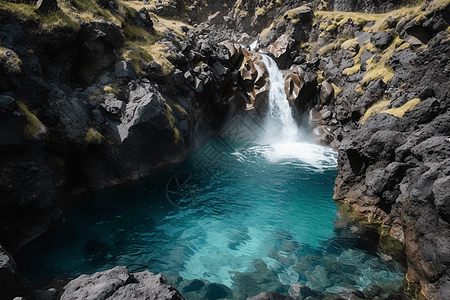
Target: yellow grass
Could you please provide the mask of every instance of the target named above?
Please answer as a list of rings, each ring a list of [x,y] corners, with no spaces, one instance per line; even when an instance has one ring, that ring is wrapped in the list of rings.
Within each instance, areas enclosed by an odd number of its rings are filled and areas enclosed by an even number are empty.
[[[333,43],[326,45],[319,49],[317,53],[322,56],[324,56],[330,52],[337,49],[339,47],[338,43]]]
[[[371,81],[381,79],[386,83],[392,80],[394,73],[393,69],[387,64],[388,61],[392,56],[395,50],[403,41],[403,40],[397,37],[388,48],[383,52],[381,57],[378,62],[374,62],[375,56],[367,60],[367,70],[362,80],[362,84],[367,84]]]
[[[342,90],[340,87],[333,83],[331,83],[334,89],[334,95],[335,95],[337,96]]]
[[[364,115],[360,120],[360,124],[364,124],[368,118],[379,113],[387,107],[391,101],[389,100],[381,100],[372,106],[368,109],[367,110]]]
[[[173,115],[172,109],[169,105],[165,104],[165,108],[166,116],[170,124],[174,131],[174,143],[177,144],[179,139],[179,135],[180,135],[179,131],[175,125],[175,119]]]
[[[102,139],[104,139],[103,135],[94,129],[92,128],[90,128],[86,134],[84,140],[84,141],[88,143],[99,144],[101,143]]]
[[[41,129],[43,125],[40,121],[36,116],[36,115],[29,111],[25,103],[21,101],[17,101],[18,108],[24,115],[27,120],[27,122],[24,127],[24,134],[28,136],[35,136]]]
[[[420,99],[419,98],[415,98],[407,102],[407,103],[400,107],[396,108],[392,108],[382,112],[382,113],[386,113],[391,114],[397,117],[402,118],[407,111],[409,111],[413,110],[416,105],[420,103]]]
[[[358,54],[354,57],[354,66],[343,70],[342,74],[348,76],[352,75],[360,71],[361,63],[361,58],[366,48],[366,46],[364,45],[362,45],[359,50]]]

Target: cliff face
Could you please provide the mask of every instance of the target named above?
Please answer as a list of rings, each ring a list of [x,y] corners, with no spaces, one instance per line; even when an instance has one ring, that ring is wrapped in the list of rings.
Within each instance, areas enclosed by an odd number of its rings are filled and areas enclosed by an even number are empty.
[[[26,242],[60,221],[62,200],[70,194],[104,187],[144,177],[154,169],[179,162],[223,121],[230,110],[245,106],[245,101],[234,88],[224,97],[229,84],[234,85],[232,78],[234,67],[230,62],[227,48],[203,37],[193,30],[187,34],[178,28],[176,32],[163,27],[162,32],[158,31],[164,20],[150,13],[155,21],[155,28],[145,7],[138,12],[116,13],[124,23],[128,19],[132,24],[123,23],[121,27],[112,22],[101,21],[79,22],[78,26],[57,28],[41,34],[42,24],[20,20],[9,11],[1,15],[0,35],[2,43],[0,82],[1,133],[0,200],[1,221],[0,240],[5,248],[13,253]],[[130,36],[132,30],[139,32],[142,37]],[[132,9],[124,6],[120,10]],[[186,25],[183,30],[190,31]]]
[[[79,1],[71,1],[70,7],[63,6],[53,15],[36,15],[34,4],[0,2],[0,136],[0,243],[11,253],[61,220],[64,200],[70,195],[144,177],[154,170],[179,162],[205,138],[213,134],[229,116],[237,111],[265,109],[267,97],[266,72],[257,55],[234,43],[248,44],[258,37],[258,48],[270,54],[285,72],[287,98],[295,108],[299,121],[308,119],[315,142],[335,148],[339,152],[335,200],[343,202],[361,217],[380,226],[382,250],[394,256],[406,253],[409,268],[404,287],[418,296],[445,298],[450,295],[449,264],[450,234],[449,229],[450,115],[448,111],[450,87],[450,7],[448,1],[425,1],[422,6],[404,7],[405,1],[317,1],[305,2],[289,1],[225,1],[221,8],[215,2],[167,2],[150,5],[119,2],[92,4],[96,11],[94,15]],[[188,24],[163,19],[175,16]],[[389,12],[384,14],[368,15],[355,12]],[[207,20],[193,27],[189,24]]]

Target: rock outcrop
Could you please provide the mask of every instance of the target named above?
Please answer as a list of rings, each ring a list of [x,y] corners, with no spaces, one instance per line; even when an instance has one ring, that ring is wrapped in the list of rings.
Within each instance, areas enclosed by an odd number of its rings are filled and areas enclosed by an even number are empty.
[[[318,142],[338,149],[338,176],[336,180],[335,200],[344,203],[365,220],[379,225],[380,239],[380,249],[397,258],[404,249],[408,268],[403,287],[417,297],[447,299],[449,294],[448,265],[445,258],[449,255],[448,225],[449,220],[444,199],[450,199],[450,190],[446,187],[449,146],[448,139],[450,131],[445,121],[448,117],[450,78],[446,69],[449,58],[449,33],[435,29],[441,26],[447,28],[450,24],[444,16],[449,6],[430,3],[422,8],[423,15],[419,22],[403,15],[397,23],[388,18],[382,22],[387,29],[378,32],[362,28],[352,20],[343,20],[338,24],[333,20],[322,20],[311,34],[311,42],[317,43],[313,52],[318,60],[317,70],[325,79],[322,84],[324,91],[317,106],[309,111],[309,122],[313,128],[313,138]],[[339,45],[329,33],[350,35],[347,41]],[[335,96],[327,99],[331,93],[330,82],[333,86]]]
[[[22,297],[29,298],[32,294],[32,289],[31,284],[21,277],[16,265],[12,257],[0,246],[0,300],[8,300],[12,299],[17,296]]]
[[[68,283],[63,289],[63,293],[60,297],[61,300],[65,300],[98,299],[102,300],[111,299],[150,299],[173,300],[180,300],[184,299],[178,291],[171,285],[167,281],[161,274],[156,275],[146,271],[135,273],[131,273],[124,267],[119,266],[112,269],[90,275],[82,275]]]

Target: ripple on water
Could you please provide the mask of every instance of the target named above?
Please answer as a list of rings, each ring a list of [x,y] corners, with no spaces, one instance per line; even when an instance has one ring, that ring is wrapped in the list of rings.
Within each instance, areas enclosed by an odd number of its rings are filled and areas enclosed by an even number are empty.
[[[18,262],[22,273],[31,280],[46,275],[91,273],[124,264],[132,271],[148,270],[180,275],[185,279],[201,279],[224,284],[233,289],[237,298],[245,298],[273,288],[286,292],[290,284],[304,284],[317,291],[362,290],[373,284],[400,283],[402,271],[392,263],[386,263],[377,256],[341,241],[334,226],[337,208],[332,198],[336,168],[336,155],[332,150],[306,143],[276,144],[269,145],[254,145],[246,149],[227,152],[227,168],[219,168],[209,173],[199,171],[195,153],[187,161],[171,171],[131,186],[110,188],[85,197],[67,210],[67,222],[50,230],[24,248],[19,254]],[[196,189],[195,196],[186,198],[182,207],[173,207],[166,197],[165,184],[177,172],[189,173],[189,184]]]

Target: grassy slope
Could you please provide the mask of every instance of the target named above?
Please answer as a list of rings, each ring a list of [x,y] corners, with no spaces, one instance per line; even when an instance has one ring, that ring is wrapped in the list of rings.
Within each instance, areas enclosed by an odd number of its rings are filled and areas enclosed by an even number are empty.
[[[119,13],[115,13],[103,8],[94,0],[75,0],[57,1],[61,11],[56,12],[45,16],[38,13],[36,4],[18,3],[7,2],[0,0],[0,11],[5,14],[13,15],[23,22],[32,22],[35,34],[42,34],[51,33],[60,28],[67,27],[77,30],[79,26],[79,19],[87,22],[94,21],[106,21],[114,23],[122,28],[127,50],[124,50],[122,54],[125,59],[130,59],[138,72],[140,72],[139,64],[139,60],[146,62],[156,60],[162,67],[165,74],[169,73],[173,67],[167,59],[167,54],[163,45],[155,43],[161,38],[166,30],[170,29],[183,38],[184,34],[179,27],[186,24],[177,21],[164,19],[149,12],[149,14],[154,24],[155,33],[151,33],[133,24],[131,19],[135,12],[143,7],[150,8],[154,7],[156,1],[151,1],[146,5],[138,1],[128,1],[118,0],[119,8]]]

